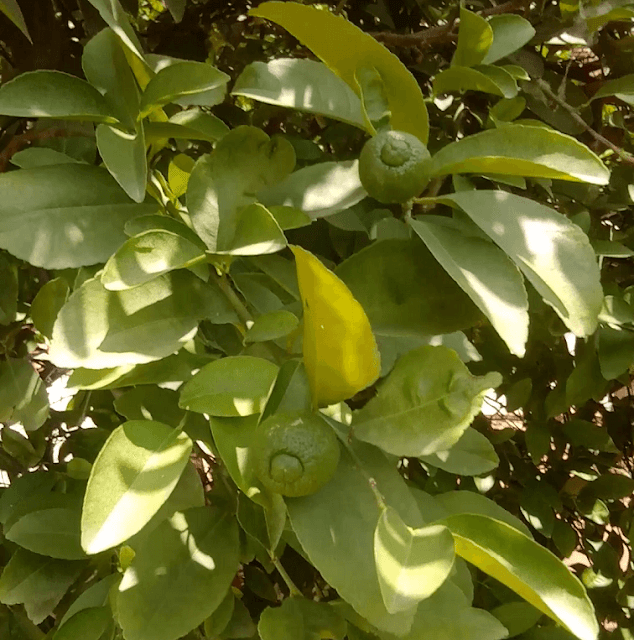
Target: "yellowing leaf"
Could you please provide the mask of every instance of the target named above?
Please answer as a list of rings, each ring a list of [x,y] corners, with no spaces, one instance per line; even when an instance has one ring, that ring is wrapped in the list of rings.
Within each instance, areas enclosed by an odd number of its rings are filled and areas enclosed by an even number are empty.
[[[303,354],[305,366],[311,388],[314,406],[324,406],[345,400],[374,382],[380,374],[380,359],[375,339],[372,333],[369,321],[363,309],[344,283],[312,254],[298,246],[291,246],[295,255],[299,286],[304,312]]]
[[[360,89],[354,75],[360,65],[374,67],[380,75],[385,87],[392,117],[391,121],[393,128],[413,134],[427,144],[429,130],[427,110],[421,90],[415,78],[397,57],[372,37],[345,19],[328,11],[296,3],[272,1],[264,3],[249,11],[250,15],[268,19],[282,26],[306,46],[360,96]],[[373,127],[367,122],[368,130],[372,131]]]

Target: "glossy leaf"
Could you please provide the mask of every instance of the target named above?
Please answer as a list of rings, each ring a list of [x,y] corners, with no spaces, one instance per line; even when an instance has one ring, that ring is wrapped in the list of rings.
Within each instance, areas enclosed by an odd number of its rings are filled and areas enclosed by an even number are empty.
[[[598,633],[598,626],[592,605],[580,581],[549,551],[506,524],[482,515],[465,514],[451,516],[442,521],[451,531],[456,543],[456,553],[506,585],[539,610],[561,624],[581,640],[595,640]]]
[[[278,339],[288,335],[296,329],[299,323],[297,317],[289,311],[281,310],[258,316],[245,334],[244,339],[245,343],[256,342],[260,342]]]
[[[268,207],[279,206],[291,207],[304,211],[312,220],[324,217],[351,207],[367,197],[367,193],[361,184],[358,171],[358,160],[320,163],[301,168],[279,183],[258,193],[258,199]]]
[[[493,67],[485,67],[471,68],[464,66],[453,66],[442,71],[435,76],[433,83],[433,91],[434,95],[456,92],[464,92],[470,90],[479,91],[496,95],[509,99],[514,98],[517,94],[517,85],[511,75],[502,69]]]
[[[146,363],[161,359],[178,351],[184,342],[190,339],[197,329],[200,319],[213,315],[216,296],[208,286],[190,272],[181,270],[165,274],[133,289],[115,292],[106,291],[98,278],[89,280],[73,293],[58,315],[51,340],[50,357],[58,366],[70,368],[83,367],[96,369]]]
[[[93,584],[80,594],[74,602],[70,606],[62,618],[59,624],[60,628],[77,613],[83,610],[87,609],[104,607],[109,604],[109,595],[112,588],[119,583],[121,576],[116,574],[111,574],[106,577]]]
[[[66,280],[62,278],[54,278],[42,286],[36,295],[31,305],[30,314],[34,324],[38,331],[48,338],[51,337],[55,320],[59,311],[68,299],[69,291],[69,286]]]
[[[131,131],[136,130],[136,121],[139,111],[139,90],[133,73],[127,61],[121,40],[110,27],[102,30],[85,45],[82,57],[82,67],[85,75],[89,82],[101,93],[113,112],[124,126]]]
[[[327,582],[362,616],[379,629],[402,635],[411,627],[415,609],[400,612],[395,615],[389,613],[384,605],[374,558],[374,534],[379,513],[375,497],[364,474],[347,454],[343,453],[334,477],[318,492],[307,497],[286,499],[289,516],[293,528],[305,553]],[[362,461],[365,472],[375,479],[379,492],[398,512],[403,520],[411,526],[420,527],[424,524],[415,502],[393,465],[389,464],[380,451],[363,444],[357,444],[355,448]]]
[[[492,64],[518,50],[530,41],[535,34],[535,30],[529,21],[519,15],[509,14],[504,14],[500,15],[492,15],[487,20],[492,30],[493,36],[493,40],[482,62],[484,64]]]
[[[591,100],[599,99],[610,96],[614,96],[630,105],[634,104],[634,74],[632,74],[604,82],[592,97]]]
[[[133,202],[106,171],[97,167],[80,164],[63,164],[5,173],[0,176],[0,190],[3,196],[0,206],[0,247],[33,265],[51,269],[78,267],[105,261],[125,239],[124,223],[133,217],[157,211],[157,204],[138,204]],[[24,199],[26,191],[31,195]]]
[[[523,357],[528,336],[528,298],[520,271],[506,255],[493,244],[462,230],[457,224],[450,224],[446,218],[437,218],[433,216],[425,216],[418,220],[411,220],[410,225],[427,246],[436,259],[488,318],[514,355]]]
[[[376,334],[392,336],[417,335],[434,335],[453,332],[474,325],[482,316],[477,308],[420,241],[398,240],[383,240],[374,243],[351,256],[336,268],[335,273],[347,285],[366,313]]]
[[[266,103],[333,118],[365,129],[365,123],[359,98],[353,90],[324,64],[304,58],[278,58],[267,63],[261,62],[253,62],[247,66],[237,79],[232,90],[232,95],[240,95]]]
[[[84,559],[85,555],[80,544],[80,533],[81,503],[72,497],[63,495],[64,500],[59,506],[42,504],[42,508],[34,510],[12,519],[5,528],[4,534],[7,539],[32,552],[55,558],[70,560]]]
[[[116,118],[101,94],[89,83],[81,79],[59,71],[37,70],[24,73],[0,86],[0,114],[11,116],[37,118],[56,118],[93,121],[98,122],[115,122]]]
[[[489,49],[493,41],[493,31],[487,20],[463,7],[460,8],[460,20],[458,36],[458,44],[451,63],[452,66],[464,66],[469,67],[478,64],[483,60]]]
[[[204,621],[222,602],[238,569],[239,563],[239,543],[237,522],[215,508],[203,507],[175,513],[170,519],[160,524],[138,551],[124,575],[120,585],[117,600],[117,614],[125,637],[129,640],[176,640]]]
[[[90,554],[95,554],[120,544],[139,531],[159,509],[174,489],[188,460],[192,445],[191,439],[183,433],[159,422],[138,420],[126,422],[114,431],[102,449],[93,466],[86,491],[82,516],[82,547]]]
[[[435,592],[449,576],[454,562],[454,543],[450,532],[446,527],[439,525],[432,525],[420,528],[408,527],[394,509],[387,507],[380,516],[374,536],[374,553],[378,577],[384,604],[389,612],[395,614],[401,611],[406,611]]]
[[[95,607],[83,609],[77,613],[61,628],[53,636],[54,640],[76,640],[80,637],[83,640],[100,640],[110,625],[114,629],[112,614],[110,607]]]
[[[266,2],[249,11],[250,15],[268,19],[282,26],[305,45],[354,91],[359,91],[355,78],[356,69],[361,64],[375,66],[385,84],[392,114],[392,125],[395,129],[408,132],[427,142],[429,129],[427,111],[422,93],[416,80],[399,59],[368,34],[343,18],[335,15],[329,11],[294,3],[276,2]]]
[[[449,450],[439,451],[427,456],[421,456],[421,460],[433,466],[458,475],[469,476],[481,475],[495,469],[499,463],[499,459],[492,444],[486,437],[474,429],[468,428],[461,437]]]
[[[183,61],[175,64],[171,64],[163,68],[153,77],[145,88],[141,98],[141,116],[146,116],[157,108],[180,99],[186,99],[192,96],[223,87],[229,80],[228,76],[211,65],[206,63],[191,61]]]
[[[37,625],[50,615],[66,592],[79,575],[84,567],[84,563],[46,558],[28,551],[19,549],[11,556],[0,577],[0,602],[7,605],[23,604],[30,620]]]
[[[301,598],[287,598],[282,603],[281,607],[269,607],[262,612],[258,625],[259,637],[263,640],[312,640],[316,638],[329,638],[333,640],[343,640],[346,635],[347,625],[345,621],[334,608],[324,602],[318,602]]]
[[[260,205],[255,205],[255,194],[266,186],[279,181],[291,172],[295,163],[295,156],[291,144],[281,138],[270,139],[265,133],[254,127],[241,126],[233,130],[220,140],[212,154],[199,158],[191,174],[187,191],[187,204],[194,228],[210,250],[215,253],[258,254],[275,252],[287,245],[283,233],[270,213]]]
[[[550,129],[513,124],[475,134],[449,144],[433,156],[430,170],[436,175],[463,173],[494,173],[566,180],[603,185],[609,181],[609,171],[600,159],[591,151],[572,137]]]
[[[18,271],[15,264],[5,256],[0,254],[0,280],[3,284],[0,294],[0,325],[7,325],[13,322],[17,313],[18,299]]]
[[[278,367],[270,361],[250,356],[234,356],[220,359],[210,363],[201,369],[181,390],[180,406],[192,411],[203,412],[213,416],[233,417],[244,416],[261,413],[278,372]]]
[[[459,440],[475,416],[480,410],[484,394],[489,388],[498,386],[501,382],[499,374],[491,372],[481,377],[474,377],[459,359],[455,352],[445,347],[422,346],[407,353],[399,359],[387,379],[380,385],[377,395],[352,416],[355,437],[380,447],[387,452],[401,456],[419,456],[447,450]]]
[[[23,169],[30,169],[43,166],[63,164],[69,163],[69,164],[81,162],[79,160],[63,153],[47,147],[29,147],[18,152],[11,157],[11,163]]]
[[[590,335],[596,330],[598,317],[603,301],[603,294],[599,277],[599,269],[587,236],[573,223],[557,211],[531,200],[512,194],[499,191],[478,191],[465,193],[457,193],[447,197],[447,201],[457,204],[514,262],[544,299],[557,313],[572,332],[581,337]]]
[[[147,164],[145,139],[142,124],[137,129],[133,134],[102,124],[97,127],[96,134],[98,149],[106,167],[129,197],[136,202],[140,203],[144,200],[146,192],[147,174],[148,169]]]
[[[135,287],[172,270],[184,268],[201,262],[205,258],[205,254],[199,243],[194,244],[187,238],[170,231],[160,230],[149,230],[133,237],[126,241],[108,261],[101,276],[101,281],[105,288],[111,291],[119,291]]]
[[[297,246],[293,246],[304,313],[303,320],[303,344],[304,362],[311,387],[314,407],[335,403],[348,398],[373,383],[380,373],[380,355],[368,319],[363,309],[343,282],[311,253]]]
[[[598,343],[597,347],[600,366],[602,376],[607,380],[616,378],[627,371],[630,366],[634,363],[634,332],[623,330],[619,330],[608,327],[600,327],[598,335]]]

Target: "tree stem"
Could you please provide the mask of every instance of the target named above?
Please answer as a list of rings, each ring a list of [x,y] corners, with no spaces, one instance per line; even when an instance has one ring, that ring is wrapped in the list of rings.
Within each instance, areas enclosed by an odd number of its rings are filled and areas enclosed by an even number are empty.
[[[286,571],[278,558],[271,554],[271,560],[275,567],[282,577],[288,588],[292,597],[303,597],[303,595],[299,589],[295,584]]]

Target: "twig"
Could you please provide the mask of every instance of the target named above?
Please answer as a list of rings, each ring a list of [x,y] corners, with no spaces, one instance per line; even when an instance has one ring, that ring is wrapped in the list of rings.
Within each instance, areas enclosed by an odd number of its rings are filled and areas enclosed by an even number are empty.
[[[456,19],[447,24],[431,27],[422,31],[409,34],[400,34],[388,32],[370,32],[369,35],[371,35],[377,40],[396,47],[427,47],[439,42],[453,42],[458,35],[454,31]],[[524,11],[525,7],[525,0],[512,0],[497,6],[491,7],[484,10],[478,14],[484,17],[504,13],[509,13],[513,11]]]
[[[552,91],[547,82],[538,78],[536,82],[538,86],[547,97],[553,100],[566,111],[570,114],[573,119],[579,124],[596,140],[612,150],[625,162],[634,166],[634,156],[628,153],[597,132],[589,125],[585,121],[574,108]]]
[[[334,14],[337,15],[341,14],[342,11],[347,2],[347,0],[340,0],[334,10]]]
[[[221,276],[217,276],[212,266],[212,275],[221,290],[235,310],[238,316],[245,325],[253,321],[253,317],[246,307],[239,298],[231,286],[226,275]]]
[[[82,136],[86,133],[77,131],[70,131],[66,129],[47,129],[45,130],[30,130],[18,135],[14,136],[0,153],[0,173],[5,172],[12,157],[25,146],[32,142],[45,140],[62,137]]]
[[[282,577],[289,589],[291,596],[299,597],[303,597],[302,593],[290,577],[277,557],[271,556],[271,560],[273,564]]]

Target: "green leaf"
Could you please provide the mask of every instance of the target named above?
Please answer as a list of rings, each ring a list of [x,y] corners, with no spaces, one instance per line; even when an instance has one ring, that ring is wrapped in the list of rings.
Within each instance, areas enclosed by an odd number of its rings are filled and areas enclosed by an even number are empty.
[[[261,417],[260,422],[277,412],[311,411],[311,391],[305,367],[302,361],[289,359],[281,366]]]
[[[443,197],[443,201],[451,202],[458,205],[516,264],[547,303],[554,308],[565,324],[575,335],[583,337],[591,335],[596,329],[598,316],[603,300],[603,293],[600,282],[598,265],[587,236],[573,223],[557,211],[529,199],[499,191],[476,191]]]
[[[210,425],[214,440],[223,461],[232,479],[240,490],[252,500],[262,505],[269,504],[269,498],[255,474],[253,458],[253,454],[249,447],[252,441],[259,416],[255,414],[250,416],[235,418],[210,417]]]
[[[49,403],[45,385],[28,360],[9,358],[0,362],[0,422],[11,423],[21,423],[26,431],[35,431],[43,425],[49,414]]]
[[[398,240],[383,240],[374,243],[353,255],[338,266],[335,272],[344,282],[365,310],[373,329],[377,334],[393,336],[414,335],[434,335],[453,332],[473,325],[482,317],[477,308],[420,241]]]
[[[187,204],[194,228],[210,250],[215,253],[258,254],[275,252],[287,245],[283,233],[270,213],[260,205],[255,205],[255,194],[267,185],[277,182],[290,173],[295,163],[294,151],[289,142],[281,138],[270,139],[264,132],[254,127],[240,126],[229,133],[220,140],[211,155],[202,156],[197,162],[190,176],[187,193]]]
[[[375,497],[367,480],[367,475],[375,479],[378,490],[388,503],[396,509],[404,522],[413,527],[421,527],[424,523],[414,499],[393,465],[387,461],[381,452],[365,444],[355,443],[355,449],[366,475],[348,455],[343,452],[335,476],[317,493],[300,498],[290,498],[285,501],[293,529],[305,553],[327,582],[369,622],[380,629],[401,635],[408,632],[416,609],[400,612],[396,615],[390,614],[383,603],[374,557],[374,534],[379,513]]]
[[[528,336],[528,299],[521,274],[518,269],[508,257],[493,244],[461,230],[458,224],[449,224],[449,219],[426,216],[418,220],[411,220],[410,225],[439,262],[488,318],[514,355],[523,357]]]
[[[114,631],[112,614],[109,607],[99,607],[87,608],[80,611],[67,621],[65,625],[56,631],[52,640],[76,640],[80,638],[83,640],[100,640],[110,625]]]
[[[457,47],[451,62],[451,66],[463,66],[468,67],[476,65],[482,62],[488,51],[493,41],[493,30],[489,24],[485,19],[461,6],[460,11],[460,20]]]
[[[616,378],[627,371],[634,362],[634,333],[630,331],[613,329],[609,327],[600,327],[598,334],[598,354],[601,372],[602,376],[607,380],[611,380]]]
[[[360,93],[363,112],[365,117],[377,131],[389,126],[391,115],[386,89],[380,74],[374,66],[361,64],[357,68],[355,72],[355,79],[358,85]]]
[[[485,391],[502,383],[498,373],[489,373],[481,377],[474,377],[460,360],[455,352],[445,347],[424,346],[407,353],[399,359],[389,376],[380,386],[377,395],[353,415],[353,426],[355,437],[380,447],[391,454],[402,456],[420,456],[446,450],[458,441],[480,409]]]
[[[133,134],[122,131],[101,123],[97,128],[96,135],[98,149],[106,167],[129,197],[137,203],[143,202],[146,192],[147,175],[148,171],[146,153],[146,146],[142,124],[141,123]]]
[[[313,640],[317,638],[328,638],[334,640],[344,640],[347,629],[347,624],[344,618],[329,604],[301,598],[287,598],[282,603],[281,607],[269,607],[262,612],[258,625],[258,632],[261,640]]]
[[[631,496],[634,491],[634,479],[622,474],[616,473],[605,473],[595,480],[587,484],[583,489],[583,494],[589,494],[601,499],[610,501],[617,500]]]
[[[136,129],[136,122],[139,111],[139,90],[134,75],[126,58],[121,41],[112,29],[107,28],[102,30],[85,45],[82,56],[82,68],[87,79],[104,97],[112,112],[123,125],[132,132]]]
[[[324,217],[351,207],[367,197],[367,193],[361,184],[359,177],[357,160],[319,163],[299,169],[277,184],[258,193],[258,199],[267,206],[281,206],[292,207],[306,213],[312,220]]]
[[[438,95],[451,92],[462,92],[470,90],[480,91],[510,99],[515,97],[518,91],[517,84],[511,75],[499,67],[483,66],[476,68],[471,68],[464,66],[453,66],[442,71],[435,76],[433,83],[433,95]]]
[[[457,442],[450,449],[443,451],[439,451],[427,456],[421,456],[422,461],[451,473],[466,476],[474,476],[483,474],[493,470],[499,465],[499,459],[492,444],[486,437],[474,429],[468,428]]]
[[[228,417],[246,416],[261,413],[274,383],[279,368],[267,360],[250,356],[234,356],[222,358],[208,364],[181,388],[180,406],[184,408],[213,416]]]
[[[36,118],[57,118],[75,120],[87,120],[97,122],[117,122],[109,106],[100,93],[86,81],[59,71],[37,70],[24,73],[0,86],[0,113],[9,116]]]
[[[68,498],[66,506],[62,507],[43,508],[30,511],[7,524],[4,534],[7,539],[30,551],[55,558],[70,560],[84,559],[85,555],[80,544],[80,530],[81,508],[80,502],[68,496],[63,496]]]
[[[605,97],[614,96],[630,105],[634,105],[634,74],[630,74],[611,80],[604,82],[597,92],[592,96],[591,100],[599,99]]]
[[[496,129],[487,130],[449,144],[433,156],[430,170],[435,176],[459,173],[498,173],[502,175],[517,175],[531,177],[552,178],[603,185],[609,182],[609,171],[598,156],[574,138],[550,129],[513,124]]]
[[[32,42],[21,10],[16,0],[0,0],[0,9],[20,30],[30,42]]]
[[[88,609],[103,607],[109,604],[111,588],[118,586],[121,577],[118,573],[109,575],[90,586],[77,597],[69,607],[59,623],[59,629],[77,613],[83,610]]]
[[[98,278],[88,280],[72,294],[60,312],[55,323],[51,342],[50,357],[58,366],[68,368],[84,367],[96,369],[146,363],[163,358],[179,350],[183,343],[190,339],[196,331],[200,320],[213,314],[216,297],[210,287],[188,271],[181,270],[162,275],[132,289],[115,292],[106,291]]]
[[[191,97],[194,101],[189,104],[196,104],[195,99],[197,95],[225,86],[229,80],[229,76],[207,63],[191,61],[181,61],[161,68],[147,85],[141,97],[141,112],[140,117],[144,117],[163,105],[183,99],[187,100]]]
[[[0,602],[7,605],[23,604],[30,620],[35,624],[39,624],[51,614],[66,592],[74,582],[85,567],[84,563],[47,558],[19,548],[11,557],[0,577]]]
[[[113,431],[94,463],[86,491],[82,516],[82,547],[90,554],[98,553],[122,543],[140,530],[158,510],[173,491],[188,460],[192,445],[191,439],[183,433],[159,422],[138,420],[125,423]]]
[[[394,509],[387,507],[380,516],[374,536],[374,553],[380,587],[386,609],[393,614],[410,609],[420,601],[429,597],[443,584],[450,574],[454,561],[454,545],[452,536],[448,529],[441,525],[432,525],[419,528],[408,527]]]
[[[135,204],[104,169],[82,164],[63,164],[9,172],[0,175],[0,190],[3,196],[0,206],[0,247],[31,264],[49,269],[71,268],[103,262],[112,254],[125,239],[124,223],[133,217],[154,212],[158,207],[157,203]],[[29,193],[29,198],[24,198],[24,193]]]
[[[446,581],[435,593],[419,604],[410,632],[404,636],[402,640],[454,640],[458,638],[462,640],[500,640],[507,635],[506,629],[488,612],[471,607],[466,597],[457,586],[450,581]],[[396,640],[396,636],[381,634],[382,640]]]
[[[189,267],[200,262],[205,259],[205,252],[200,246],[200,242],[194,244],[187,237],[165,230],[148,230],[127,240],[107,262],[101,276],[101,282],[108,291],[118,291],[132,288],[149,281],[156,277],[173,270]]]
[[[13,322],[17,313],[18,299],[18,271],[14,263],[9,261],[5,255],[0,254],[0,282],[2,282],[2,288],[0,291],[0,325],[7,325]]]
[[[23,504],[25,500],[36,495],[45,495],[51,492],[55,484],[55,479],[51,473],[40,471],[30,472],[13,479],[11,483],[0,496],[0,524],[5,525],[13,515],[15,509]]]
[[[509,630],[509,639],[525,632],[536,624],[542,616],[542,613],[531,605],[524,602],[509,602],[495,608],[490,612]]]
[[[30,169],[49,165],[70,164],[82,162],[77,159],[48,147],[29,147],[18,152],[11,157],[11,163],[23,169]]]
[[[117,599],[118,619],[127,640],[175,640],[205,621],[222,602],[239,567],[239,540],[236,520],[214,508],[202,507],[175,514],[172,518],[160,524],[138,551],[122,579]]]
[[[504,14],[500,15],[492,15],[487,20],[493,32],[493,40],[486,55],[482,61],[483,64],[492,64],[518,50],[530,41],[536,33],[534,28],[529,21],[519,15],[509,14]]]
[[[456,553],[510,588],[540,611],[562,625],[581,640],[595,640],[598,633],[598,626],[592,605],[580,581],[549,551],[506,524],[482,515],[464,514],[451,516],[442,521],[451,531],[456,543]]]
[[[226,628],[233,614],[236,600],[232,590],[230,589],[224,599],[212,614],[204,621],[204,633],[207,638],[217,638]]]
[[[612,453],[617,453],[618,450],[608,432],[606,427],[600,427],[590,422],[578,419],[572,419],[562,425],[562,428],[566,436],[574,445],[583,446],[590,450],[601,451]]]
[[[268,62],[253,62],[247,66],[237,79],[231,93],[235,95],[240,95],[266,103],[333,118],[364,129],[365,123],[359,98],[353,90],[324,64],[308,59],[279,58]]]
[[[179,112],[170,117],[168,123],[150,123],[156,125],[175,126],[184,130],[193,139],[201,139],[213,142],[217,141],[229,132],[229,128],[222,120],[211,114],[204,112],[201,109],[195,108]],[[180,137],[172,133],[169,137]]]
[[[290,312],[285,310],[280,310],[258,316],[245,334],[244,339],[245,344],[255,342],[262,342],[281,338],[293,332],[298,327],[299,322],[296,316]]]
[[[186,0],[165,0],[165,4],[170,12],[173,18],[176,23],[180,23],[183,19],[184,13],[186,6]]]
[[[423,96],[417,81],[399,59],[371,36],[343,18],[335,15],[328,10],[294,3],[278,2],[266,2],[249,11],[249,15],[268,19],[282,26],[305,45],[353,90],[358,94],[359,88],[355,78],[356,69],[361,64],[375,67],[384,82],[392,116],[392,125],[395,129],[411,133],[426,143],[429,131],[427,111]]]

